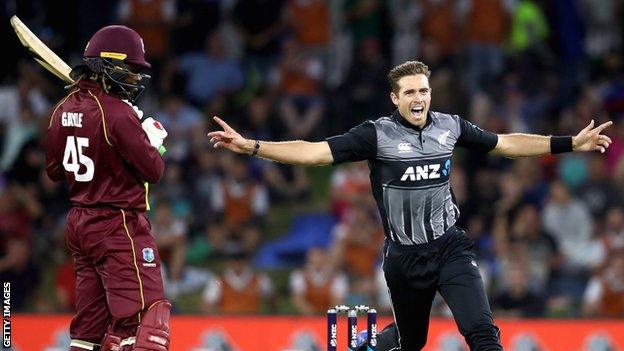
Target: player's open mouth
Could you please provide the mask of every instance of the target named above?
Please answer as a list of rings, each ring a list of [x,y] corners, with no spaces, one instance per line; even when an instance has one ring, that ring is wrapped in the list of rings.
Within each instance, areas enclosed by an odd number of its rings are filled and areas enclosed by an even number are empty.
[[[418,118],[422,117],[422,116],[424,112],[424,107],[413,107],[412,109],[411,107],[411,112],[414,117]]]

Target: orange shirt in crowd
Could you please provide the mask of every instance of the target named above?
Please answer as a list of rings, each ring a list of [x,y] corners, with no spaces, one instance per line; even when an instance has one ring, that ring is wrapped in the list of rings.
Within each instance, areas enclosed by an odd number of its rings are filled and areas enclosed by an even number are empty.
[[[246,313],[259,312],[261,308],[262,296],[260,285],[260,277],[255,274],[244,285],[236,286],[226,277],[222,277],[222,297],[219,305],[220,307],[220,311],[226,313]]]
[[[257,187],[253,184],[238,184],[235,189],[226,182],[223,182],[222,186],[223,186],[225,202],[224,203],[224,217],[226,225],[231,228],[237,227],[249,221],[253,218],[252,199]]]
[[[422,34],[424,39],[431,39],[437,43],[442,55],[450,54],[457,45],[457,38],[455,30],[455,21],[452,15],[455,2],[451,0],[446,0],[442,1],[423,1],[424,13],[422,20]]]
[[[324,45],[329,42],[330,34],[330,17],[326,2],[323,0],[291,0],[288,5],[287,9],[293,26],[295,28],[296,38],[299,44],[306,46],[311,45]]]
[[[472,42],[498,44],[502,43],[506,38],[508,27],[508,16],[502,0],[471,0],[472,6],[467,18],[466,26],[467,40]]]
[[[315,312],[322,312],[327,310],[328,306],[331,306],[332,301],[331,288],[334,276],[333,274],[328,276],[326,280],[320,283],[316,283],[307,275],[305,275],[306,286],[308,287],[305,293],[306,301],[310,303],[314,308]]]
[[[168,33],[167,20],[173,13],[168,13],[167,6],[171,1],[163,0],[152,0],[148,1],[140,0],[130,0],[129,4],[130,8],[127,17],[128,24],[143,38],[145,46],[150,49],[146,53],[147,58],[161,58],[166,54],[168,47]]]

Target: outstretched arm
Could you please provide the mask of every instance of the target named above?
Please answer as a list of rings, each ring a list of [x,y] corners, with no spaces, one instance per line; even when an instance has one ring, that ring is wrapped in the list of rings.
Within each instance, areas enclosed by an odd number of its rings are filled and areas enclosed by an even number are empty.
[[[271,160],[289,164],[312,166],[318,166],[331,164],[334,160],[329,146],[326,141],[320,142],[293,141],[279,142],[259,141],[247,139],[232,128],[224,121],[217,117],[213,119],[224,129],[221,131],[214,131],[207,134],[213,144],[215,148],[224,148],[237,153],[255,155]]]
[[[551,142],[553,137],[547,136],[527,134],[507,134],[505,135],[498,135],[498,141],[496,146],[490,153],[494,155],[509,157],[518,157],[539,156],[548,154],[555,150],[551,150],[552,145]],[[608,136],[600,134],[603,130],[612,125],[611,121],[603,123],[599,126],[594,128],[594,120],[592,120],[589,125],[582,130],[575,136],[571,137],[569,149],[564,151],[599,151],[603,154],[610,145],[612,141]],[[566,143],[565,139],[559,142]]]

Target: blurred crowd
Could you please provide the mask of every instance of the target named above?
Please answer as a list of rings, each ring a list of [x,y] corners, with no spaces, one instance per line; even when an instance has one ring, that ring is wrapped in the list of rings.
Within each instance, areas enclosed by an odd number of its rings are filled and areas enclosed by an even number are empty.
[[[56,52],[73,65],[78,64],[87,39],[100,27],[114,23],[126,24],[141,33],[153,69],[151,83],[138,105],[168,129],[165,176],[150,189],[151,221],[163,260],[167,294],[180,313],[321,313],[337,303],[370,304],[385,313],[391,312],[380,263],[383,232],[370,189],[366,162],[329,168],[324,182],[313,179],[309,170],[213,150],[204,134],[215,127],[210,118],[218,114],[250,138],[266,140],[318,140],[393,111],[385,76],[391,67],[406,60],[419,59],[431,67],[432,109],[457,114],[496,133],[520,132],[563,135],[575,134],[593,119],[616,122],[606,133],[614,140],[606,154],[568,154],[531,159],[501,159],[457,149],[451,181],[461,214],[459,224],[474,240],[480,268],[496,315],[526,317],[624,317],[624,5],[616,0],[106,0],[30,1],[6,1],[0,6],[1,38],[5,46],[0,85],[0,276],[12,282],[12,311],[70,312],[75,300],[73,267],[64,245],[65,216],[70,206],[65,185],[48,180],[43,169],[43,145],[50,109],[63,94],[62,84],[26,55],[8,25],[8,18],[15,13]],[[270,239],[284,235],[269,224],[306,211],[322,211],[336,220],[329,245],[311,247],[301,259],[274,271],[254,266],[254,254]],[[436,300],[434,314],[449,315],[444,303]]]

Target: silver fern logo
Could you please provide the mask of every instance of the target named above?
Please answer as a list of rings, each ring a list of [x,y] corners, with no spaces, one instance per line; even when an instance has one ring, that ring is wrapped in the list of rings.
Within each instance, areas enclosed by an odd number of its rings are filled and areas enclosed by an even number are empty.
[[[440,146],[444,146],[446,143],[447,139],[450,134],[450,130],[441,134],[437,139],[438,142]]]

